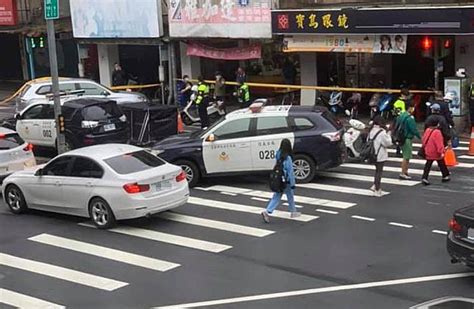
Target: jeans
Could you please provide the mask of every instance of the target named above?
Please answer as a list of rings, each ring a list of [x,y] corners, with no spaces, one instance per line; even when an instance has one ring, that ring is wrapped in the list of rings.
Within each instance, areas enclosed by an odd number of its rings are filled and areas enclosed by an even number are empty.
[[[381,182],[383,170],[384,164],[386,162],[376,162],[375,165],[375,171],[374,182],[375,188],[376,190],[380,190],[381,186]]]
[[[279,206],[283,194],[284,193],[287,197],[289,210],[291,212],[296,212],[296,208],[294,200],[294,190],[288,185],[285,189],[283,193],[275,192],[266,209],[266,211],[270,214]]]
[[[437,163],[439,168],[440,168],[442,175],[443,178],[448,176],[451,174],[450,173],[443,158],[439,160],[436,160]],[[425,164],[422,179],[424,179],[428,180],[428,177],[434,160],[427,160]]]

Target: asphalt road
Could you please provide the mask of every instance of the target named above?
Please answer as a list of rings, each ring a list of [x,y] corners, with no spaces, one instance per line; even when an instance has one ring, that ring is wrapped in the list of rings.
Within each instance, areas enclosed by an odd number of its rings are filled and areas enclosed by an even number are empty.
[[[121,222],[116,230],[103,231],[81,225],[86,219],[35,211],[21,216],[12,215],[0,202],[0,284],[0,302],[14,304],[28,300],[37,308],[41,300],[71,308],[144,308],[176,305],[180,308],[190,306],[225,308],[407,308],[417,303],[444,296],[473,296],[474,278],[464,266],[451,264],[445,249],[445,234],[452,211],[474,201],[474,158],[458,158],[462,165],[452,169],[453,181],[442,185],[439,176],[431,175],[432,186],[424,187],[419,183],[422,164],[412,164],[413,182],[398,182],[397,162],[387,163],[395,170],[385,172],[383,190],[389,193],[381,198],[371,197],[368,189],[373,171],[366,165],[357,164],[341,167],[326,174],[320,174],[313,184],[296,188],[297,203],[304,215],[297,220],[289,219],[284,205],[279,208],[281,212],[268,224],[263,223],[259,213],[265,206],[269,192],[265,177],[240,177],[208,179],[192,192],[192,198],[186,206],[153,218]],[[457,151],[459,157],[466,152],[464,148]]]

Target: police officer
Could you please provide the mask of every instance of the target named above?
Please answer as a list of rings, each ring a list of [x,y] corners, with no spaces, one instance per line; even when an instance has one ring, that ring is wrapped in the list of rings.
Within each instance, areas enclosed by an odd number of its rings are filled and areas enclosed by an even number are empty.
[[[249,86],[244,82],[246,81],[240,81],[238,90],[237,95],[239,102],[243,108],[248,107],[249,107],[250,103],[250,95]]]
[[[209,91],[210,93],[209,85],[206,84],[202,76],[198,76],[198,91],[196,100],[196,104],[198,107],[199,115],[201,124],[201,128],[207,128],[209,125],[209,119],[207,109],[209,105]]]

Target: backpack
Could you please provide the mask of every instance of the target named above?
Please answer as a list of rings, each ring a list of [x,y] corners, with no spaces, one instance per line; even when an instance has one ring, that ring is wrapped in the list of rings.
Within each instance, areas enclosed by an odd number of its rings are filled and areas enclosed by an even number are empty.
[[[285,190],[287,183],[287,181],[284,174],[283,163],[284,159],[280,158],[275,165],[271,173],[270,172],[269,186],[272,192],[281,193]]]
[[[393,136],[393,141],[399,145],[403,145],[404,144],[406,139],[405,124],[407,120],[407,119],[402,120],[404,121],[397,121],[394,131]]]
[[[360,153],[360,156],[363,162],[367,161],[369,163],[376,163],[377,161],[378,154],[380,150],[381,146],[379,148],[377,152],[375,149],[374,142],[377,137],[383,130],[384,129],[380,129],[371,140],[371,138],[367,138],[367,142],[364,146]]]

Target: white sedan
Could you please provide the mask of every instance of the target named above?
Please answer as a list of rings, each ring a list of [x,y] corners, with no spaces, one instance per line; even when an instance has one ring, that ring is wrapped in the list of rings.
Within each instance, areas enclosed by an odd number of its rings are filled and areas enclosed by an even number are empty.
[[[42,168],[36,170],[16,172],[5,179],[3,186],[3,195],[8,206],[13,213],[19,214],[25,212],[29,208],[68,214],[91,218],[95,225],[99,228],[108,228],[114,225],[116,220],[137,218],[150,215],[180,206],[186,203],[189,196],[189,189],[185,174],[180,167],[168,163],[147,151],[134,146],[121,144],[108,144],[82,148],[65,153],[56,157]]]
[[[5,177],[14,172],[36,166],[36,161],[32,149],[33,149],[32,145],[27,143],[14,131],[6,128],[0,127],[0,184]]]

